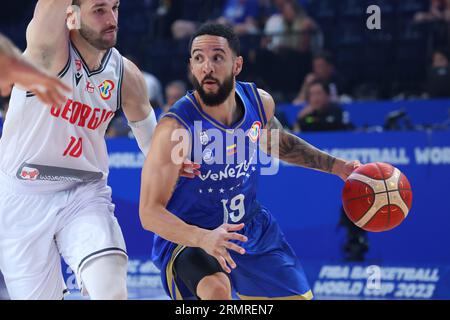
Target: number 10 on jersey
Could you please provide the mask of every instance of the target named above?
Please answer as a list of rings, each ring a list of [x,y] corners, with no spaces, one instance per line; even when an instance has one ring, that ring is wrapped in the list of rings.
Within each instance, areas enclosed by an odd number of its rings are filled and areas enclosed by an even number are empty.
[[[70,141],[68,146],[64,152],[63,155],[64,157],[67,156],[78,158],[82,155],[83,149],[82,145],[83,141],[81,137],[80,138],[72,137],[74,136],[70,137]]]

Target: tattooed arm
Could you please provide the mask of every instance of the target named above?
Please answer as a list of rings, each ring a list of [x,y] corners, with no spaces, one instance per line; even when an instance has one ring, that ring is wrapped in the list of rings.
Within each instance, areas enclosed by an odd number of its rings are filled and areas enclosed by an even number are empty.
[[[359,161],[347,161],[343,159],[337,158],[322,151],[313,146],[302,139],[286,131],[278,120],[274,115],[275,103],[272,97],[265,91],[258,89],[268,121],[266,126],[267,134],[262,135],[260,143],[262,148],[269,154],[291,164],[334,174],[340,177],[344,180],[350,175],[350,173],[360,165]]]

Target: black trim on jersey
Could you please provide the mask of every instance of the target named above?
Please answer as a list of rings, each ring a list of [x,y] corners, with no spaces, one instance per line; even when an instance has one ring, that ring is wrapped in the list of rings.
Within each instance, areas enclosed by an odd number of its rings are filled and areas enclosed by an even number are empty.
[[[253,89],[257,104],[258,110],[260,112],[259,116],[263,118],[261,120],[262,122],[264,128],[268,122],[268,121],[262,100],[259,93],[258,88],[255,83],[249,83],[250,85]]]
[[[89,70],[88,66],[83,57],[79,51],[73,43],[72,41],[71,44],[74,50],[75,51],[82,62],[84,68],[88,76],[89,77],[100,73],[103,72],[107,65],[112,54],[112,48],[108,49],[107,53],[103,56],[99,69],[92,71]]]
[[[60,78],[64,77],[65,75],[68,71],[70,67],[71,60],[70,47],[69,48],[68,60],[67,62],[63,69],[57,74],[57,77]],[[27,90],[26,95],[27,98],[35,96],[36,95],[29,91],[28,92]]]
[[[121,55],[120,62],[120,72],[118,85],[117,102],[117,106],[116,111],[118,111],[121,107],[122,109],[122,81],[124,73],[124,60],[122,56]]]
[[[127,252],[124,250],[120,248],[116,247],[109,247],[111,248],[106,248],[92,253],[84,257],[80,262],[78,266],[78,270],[83,265],[86,260],[91,258],[96,255],[109,251],[119,251],[123,252],[126,256],[128,256]]]

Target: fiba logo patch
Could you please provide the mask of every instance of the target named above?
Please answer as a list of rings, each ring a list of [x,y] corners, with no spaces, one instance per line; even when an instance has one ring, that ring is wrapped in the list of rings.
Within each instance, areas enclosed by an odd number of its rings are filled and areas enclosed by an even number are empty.
[[[202,131],[200,134],[200,141],[202,145],[207,145],[209,142],[209,138],[206,132],[207,131]]]
[[[255,143],[257,142],[260,135],[262,125],[261,122],[257,121],[255,121],[250,129],[248,133],[248,136],[253,143]]]
[[[110,80],[105,80],[102,84],[98,86],[100,93],[101,96],[103,100],[108,100],[110,99],[112,95],[112,91],[114,90],[115,86],[114,82]]]
[[[206,163],[212,163],[214,160],[214,155],[212,150],[208,148],[206,148],[203,153],[203,159],[205,162]]]

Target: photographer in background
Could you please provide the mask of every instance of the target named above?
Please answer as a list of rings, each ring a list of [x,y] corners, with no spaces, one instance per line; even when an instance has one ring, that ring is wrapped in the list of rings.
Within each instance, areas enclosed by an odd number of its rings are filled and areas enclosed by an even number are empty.
[[[294,131],[312,132],[313,131],[336,131],[352,129],[352,125],[349,122],[347,113],[343,111],[341,107],[331,101],[330,94],[330,88],[327,83],[319,80],[316,80],[311,82],[307,89],[306,96],[307,105],[298,113],[297,122],[294,128]]]
[[[439,98],[450,97],[450,67],[447,53],[443,50],[434,50],[432,58],[432,63],[428,70],[427,79],[426,91],[429,98]]]

